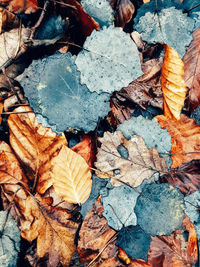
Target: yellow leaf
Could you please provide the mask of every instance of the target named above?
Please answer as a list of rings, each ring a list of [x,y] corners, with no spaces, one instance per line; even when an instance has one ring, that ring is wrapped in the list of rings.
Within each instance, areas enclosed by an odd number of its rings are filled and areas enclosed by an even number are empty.
[[[184,80],[184,65],[178,53],[172,48],[166,44],[165,45],[165,54],[162,68],[161,77],[161,85],[163,93],[164,101],[164,115],[169,118],[177,120],[180,120],[180,114],[184,104],[184,102],[186,95],[187,90],[186,87]]]
[[[26,112],[30,112],[33,110],[29,107],[19,107],[13,111],[19,114],[13,114],[9,116],[8,122],[10,134],[10,142],[13,149],[22,164],[23,169],[26,176],[33,184],[33,189],[37,184],[37,189],[38,193],[43,194],[52,184],[51,177],[49,171],[51,168],[51,161],[57,154],[60,150],[63,144],[67,144],[65,137],[56,135],[50,128],[46,128],[39,124],[38,124],[34,113],[24,113]]]
[[[90,194],[92,185],[91,174],[89,167],[85,160],[78,154],[74,152],[66,146],[63,146],[58,155],[58,156],[53,159],[53,164],[51,173],[53,182],[53,186],[57,195],[61,197],[70,203],[78,203],[80,204],[85,202],[88,198]]]

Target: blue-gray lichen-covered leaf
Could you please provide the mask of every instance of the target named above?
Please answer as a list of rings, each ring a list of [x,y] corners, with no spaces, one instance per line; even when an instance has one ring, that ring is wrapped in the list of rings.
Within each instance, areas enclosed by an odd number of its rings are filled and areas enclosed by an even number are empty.
[[[102,188],[106,188],[106,185],[109,179],[101,179],[99,178],[95,175],[93,175],[92,180],[92,190],[90,195],[86,202],[81,206],[81,213],[84,219],[87,213],[90,209],[99,196]]]
[[[81,3],[81,4],[87,13],[97,21],[100,25],[101,26],[109,26],[114,24],[114,12],[111,6],[107,0],[82,0]]]
[[[198,240],[200,240],[200,215],[199,211],[200,205],[200,191],[197,191],[193,193],[189,195],[188,195],[184,198],[185,202],[185,211],[188,216],[189,217],[191,222],[194,224],[197,235]]]
[[[123,249],[127,254],[130,257],[136,259],[142,259],[146,261],[147,261],[147,254],[150,247],[151,237],[143,231],[139,225],[135,226],[131,225],[127,227],[123,227],[119,232],[117,236],[117,240],[116,245]]]
[[[27,68],[21,81],[26,96],[35,112],[40,114],[47,119],[49,124],[55,126],[57,131],[61,132],[71,127],[72,128],[88,132],[95,129],[99,117],[103,117],[106,116],[109,110],[109,95],[105,93],[99,94],[90,92],[86,86],[80,84],[80,74],[76,67],[74,60],[70,53],[65,54],[57,54],[38,60],[34,60],[31,65]]]
[[[151,183],[143,186],[142,193],[138,198],[135,208],[135,213],[137,217],[137,222],[145,232],[153,236],[158,235],[170,235],[173,231],[182,228],[182,222],[185,216],[184,209],[185,209],[184,204],[184,198],[178,189],[174,188],[168,183],[164,184],[159,184]]]
[[[90,91],[96,91],[97,93],[104,92],[111,93],[114,91],[120,90],[123,87],[128,86],[128,84],[143,74],[141,69],[141,65],[138,50],[135,44],[132,40],[129,34],[125,33],[121,28],[115,28],[111,26],[107,28],[105,26],[102,30],[98,31],[93,31],[91,35],[87,38],[84,44],[85,49],[80,52],[77,57],[75,62],[79,71],[81,72],[81,83],[86,84]]]
[[[144,16],[140,17],[139,22],[135,25],[135,29],[140,33],[142,33],[142,39],[151,43],[157,42],[166,43],[177,51],[182,58],[184,55],[186,50],[186,46],[188,46],[192,40],[192,33],[194,29],[194,20],[182,12],[182,10],[179,10],[174,7],[169,8],[163,9],[158,13],[152,12],[147,12]]]
[[[145,118],[141,116],[137,117],[133,117],[119,125],[117,129],[123,132],[124,136],[128,139],[130,139],[133,134],[135,134],[141,136],[144,140],[147,147],[148,148],[154,147],[163,158],[164,158],[168,168],[170,168],[170,167],[172,163],[171,158],[169,154],[170,154],[172,144],[171,141],[171,136],[166,129],[162,129],[156,119],[150,120]]]
[[[20,239],[21,241],[20,235],[20,231],[15,221],[11,216],[7,214],[7,211],[0,211],[0,234],[1,232],[0,241],[0,267],[13,267],[17,266],[17,263],[18,253],[20,249]]]
[[[108,196],[102,196],[101,200],[102,200],[104,210],[103,215],[107,220],[109,226],[116,230],[120,230],[123,226],[136,225],[137,223],[136,216],[134,212],[134,207],[136,203],[137,198],[139,194],[136,191],[129,187],[125,185],[117,187],[116,187],[110,190]]]

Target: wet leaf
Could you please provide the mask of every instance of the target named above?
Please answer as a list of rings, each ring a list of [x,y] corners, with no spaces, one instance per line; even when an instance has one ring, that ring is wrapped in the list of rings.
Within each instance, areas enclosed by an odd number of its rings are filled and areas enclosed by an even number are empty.
[[[144,231],[149,234],[153,236],[158,235],[168,235],[177,229],[181,228],[182,222],[185,216],[184,209],[183,195],[180,193],[178,189],[174,188],[169,184],[160,184],[160,185],[153,183],[145,184],[142,189],[142,193],[137,199],[136,205],[134,210],[137,218],[137,222]]]
[[[166,163],[164,159],[159,157],[158,151],[154,148],[151,148],[148,150],[143,140],[140,136],[132,135],[130,140],[127,140],[119,130],[113,133],[105,132],[103,138],[99,139],[101,146],[98,150],[97,159],[95,163],[95,167],[97,168],[96,175],[101,178],[111,178],[111,183],[115,186],[123,185],[121,183],[128,183],[132,186],[136,187],[136,186],[140,185],[145,178],[152,178],[153,175],[158,172],[162,173],[167,171]]]
[[[10,115],[8,121],[10,136],[10,142],[15,153],[20,160],[24,169],[26,175],[32,184],[33,188],[37,185],[37,191],[40,193],[44,193],[52,184],[52,180],[49,171],[51,169],[52,159],[56,156],[63,145],[66,145],[66,141],[65,137],[56,135],[56,133],[52,132],[50,128],[46,128],[39,124],[38,124],[35,116],[30,107],[20,107],[14,110],[19,114],[14,114]]]
[[[156,117],[156,118],[161,126],[161,128],[164,128],[168,130],[168,131],[172,137],[172,145],[171,152],[172,164],[171,168],[176,168],[187,162],[188,162],[194,159],[200,159],[200,125],[196,124],[194,120],[190,119],[186,116],[182,114],[179,121],[174,121],[162,115],[161,115]]]
[[[91,192],[92,184],[91,176],[91,172],[88,165],[84,159],[79,155],[67,147],[63,146],[60,151],[58,155],[52,160],[52,167],[51,174],[53,186],[58,196],[59,196],[70,203],[75,203],[81,204],[85,202],[88,198]]]
[[[186,95],[187,90],[183,79],[184,77],[184,65],[179,55],[174,49],[167,45],[165,45],[165,54],[162,68],[161,77],[161,84],[163,93],[164,101],[164,115],[169,118],[177,120],[180,120],[180,114],[183,107]]]
[[[157,182],[160,183],[170,183],[173,187],[178,187],[180,190],[184,195],[188,195],[200,189],[200,160],[193,160],[187,163],[186,163],[175,169],[172,169],[167,173],[161,177],[160,178]]]
[[[9,11],[11,11],[15,13],[22,13],[29,14],[34,12],[38,10],[38,5],[37,0],[0,0],[0,4],[3,5],[7,5],[7,9],[8,7]]]
[[[184,78],[186,85],[189,89],[189,100],[188,98],[189,104],[189,109],[192,111],[196,109],[199,106],[200,102],[200,28],[198,28],[193,34],[193,40],[188,48],[188,49],[183,59],[184,65]]]

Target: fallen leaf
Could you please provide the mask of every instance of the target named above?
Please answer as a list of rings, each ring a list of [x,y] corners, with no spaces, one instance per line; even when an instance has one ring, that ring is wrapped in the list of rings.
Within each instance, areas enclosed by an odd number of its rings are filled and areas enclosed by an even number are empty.
[[[38,5],[37,0],[0,0],[0,4],[3,5],[7,5],[8,10],[15,13],[23,13],[28,14],[36,12],[38,9]]]
[[[131,20],[133,15],[135,11],[135,8],[133,4],[130,0],[115,1],[111,0],[113,2],[115,2],[115,26],[121,27],[124,28],[126,23],[127,23]]]
[[[51,174],[53,186],[57,195],[64,199],[66,201],[70,203],[75,203],[81,204],[85,202],[88,198],[91,192],[92,184],[91,176],[91,172],[88,165],[84,159],[79,155],[67,147],[63,146],[60,151],[58,155],[52,160],[52,165]]]
[[[81,142],[80,142],[71,148],[71,150],[77,153],[83,157],[86,161],[90,168],[91,166],[92,168],[95,157],[94,148],[92,141],[93,143],[92,137],[91,137],[87,135],[83,135]]]
[[[1,113],[3,112],[4,106],[3,100],[0,96],[0,124],[1,126],[2,118]]]
[[[158,151],[154,148],[151,148],[148,150],[143,140],[140,136],[133,135],[130,140],[127,140],[119,130],[113,133],[105,132],[103,138],[99,139],[101,146],[98,150],[97,159],[95,163],[95,167],[97,168],[96,175],[101,178],[111,178],[111,183],[115,186],[123,185],[121,183],[127,183],[134,187],[140,185],[145,178],[150,178],[157,172],[161,173],[165,173],[167,169],[166,164],[164,159],[159,157]]]
[[[190,119],[186,116],[182,114],[179,121],[174,121],[162,115],[159,116],[155,116],[161,126],[161,128],[166,128],[172,137],[172,145],[171,152],[172,164],[171,168],[176,168],[187,162],[188,162],[194,159],[200,159],[200,125],[196,124],[194,120]]]
[[[8,31],[14,28],[20,27],[19,26],[19,20],[15,15],[4,8],[0,8],[0,34],[5,31]]]
[[[186,53],[184,57],[183,56],[184,68],[184,78],[186,85],[189,89],[188,102],[189,100],[189,111],[193,111],[199,106],[200,102],[200,51],[200,28],[198,28],[194,31],[193,36],[193,40],[188,48]]]
[[[183,79],[184,77],[184,65],[179,55],[174,49],[169,46],[165,44],[165,54],[162,68],[161,77],[161,85],[163,93],[164,101],[164,115],[169,118],[177,120],[180,120],[180,114],[183,107],[186,95],[187,90]]]
[[[197,257],[197,242],[191,251],[190,247],[193,242],[192,239],[192,235],[196,236],[193,231],[194,227],[191,223],[188,217],[186,217],[183,222],[184,230],[177,230],[169,236],[158,236],[152,237],[152,241],[150,245],[150,249],[148,253],[148,261],[151,266],[182,267],[192,266],[196,263]],[[189,237],[188,235],[189,232]]]
[[[63,145],[66,145],[66,140],[64,136],[59,136],[48,128],[43,127],[41,124],[38,124],[35,116],[30,107],[19,107],[14,110],[17,114],[10,114],[8,121],[10,136],[10,141],[12,148],[19,159],[22,166],[24,170],[26,176],[32,184],[33,189],[37,186],[37,191],[42,194],[52,185],[52,181],[49,170],[51,169],[52,160],[58,153]]]
[[[200,189],[200,160],[193,160],[187,163],[186,163],[175,169],[172,169],[167,173],[160,177],[157,183],[169,183],[173,186],[179,188],[183,195],[188,195]]]

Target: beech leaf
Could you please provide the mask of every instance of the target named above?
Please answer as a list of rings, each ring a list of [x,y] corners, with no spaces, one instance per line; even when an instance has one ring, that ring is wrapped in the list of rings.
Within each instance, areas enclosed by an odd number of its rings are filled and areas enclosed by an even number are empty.
[[[167,117],[172,118],[170,119],[180,120],[180,114],[183,107],[186,95],[187,90],[183,79],[184,77],[184,65],[179,55],[174,49],[167,45],[165,45],[165,53],[161,74],[161,84],[163,93],[164,101],[164,115]]]
[[[119,130],[113,133],[105,132],[103,138],[99,139],[101,146],[98,150],[97,159],[95,163],[95,167],[97,168],[96,175],[101,178],[111,178],[111,183],[115,186],[122,185],[123,182],[128,183],[132,186],[135,187],[141,184],[144,179],[150,178],[156,173],[165,173],[167,169],[166,164],[164,159],[159,157],[158,151],[154,148],[151,148],[148,150],[141,136],[132,135],[130,140],[127,140]]]
[[[70,203],[75,203],[81,204],[85,202],[88,198],[91,192],[92,185],[91,174],[89,167],[85,160],[79,155],[67,147],[63,146],[60,151],[58,155],[52,160],[52,166],[51,175],[54,189],[58,196],[59,196]]]

